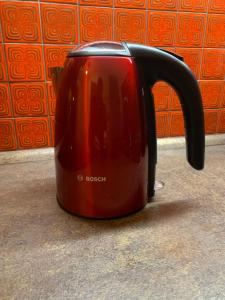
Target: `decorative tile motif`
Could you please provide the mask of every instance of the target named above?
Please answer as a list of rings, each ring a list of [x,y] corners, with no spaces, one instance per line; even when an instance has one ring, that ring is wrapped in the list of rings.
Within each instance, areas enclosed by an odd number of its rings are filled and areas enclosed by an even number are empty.
[[[49,132],[48,118],[20,118],[16,119],[16,127],[19,146],[20,149],[33,148],[45,147],[50,145]]]
[[[8,84],[1,84],[0,82],[0,118],[6,117],[10,117],[12,115],[11,111],[10,98],[9,93],[9,89]]]
[[[209,15],[208,18],[207,29],[206,34],[205,47],[225,47],[225,15]]]
[[[203,42],[204,30],[206,20],[206,16],[203,14],[191,14],[181,13],[183,14],[179,14],[178,21],[178,28],[176,38],[176,45],[180,46],[191,47],[202,47]]]
[[[139,10],[135,10],[117,9],[115,12],[115,39],[118,41],[127,41],[139,43],[144,43],[145,41],[146,23],[146,12],[144,11]]]
[[[179,6],[179,10],[184,11],[201,12],[206,12],[207,8],[207,0],[179,0],[178,2]]]
[[[6,66],[4,57],[4,53],[3,46],[0,45],[0,81],[6,81],[7,79],[6,71],[6,67],[4,66]]]
[[[80,31],[81,37],[80,35],[81,42],[84,42],[100,40],[111,40],[112,38],[112,9],[108,8],[100,8],[80,7],[80,22],[81,26]]]
[[[51,146],[54,146],[55,144],[55,118],[54,117],[50,117],[51,132]]]
[[[218,132],[220,133],[224,133],[225,131],[225,111],[224,109],[220,111],[219,114],[218,128]]]
[[[108,6],[112,7],[113,5],[113,0],[80,0],[79,3],[81,5],[87,5],[102,6]]]
[[[8,66],[9,78],[12,81],[39,81],[44,80],[43,63],[42,55],[41,46],[25,45],[6,45],[6,54]]]
[[[142,9],[146,8],[146,4],[147,0],[115,0],[115,7],[132,8],[142,8]]]
[[[156,115],[156,125],[157,137],[163,137],[168,136],[168,132],[169,114],[166,112],[157,112]]]
[[[205,133],[207,134],[211,134],[216,133],[217,129],[218,112],[217,110],[206,110],[204,111],[205,121]]]
[[[13,83],[15,84],[11,84],[11,91],[13,104],[14,114],[16,116],[42,116],[47,114],[46,104],[46,100],[45,87],[44,83]]]
[[[204,108],[219,108],[222,100],[223,86],[223,81],[220,81],[208,80],[206,81],[200,81],[199,83],[201,91],[202,98],[203,100],[203,104]]]
[[[209,0],[209,12],[220,13],[225,13],[225,1],[223,0]]]
[[[63,66],[65,61],[65,59],[69,51],[76,47],[68,46],[57,46],[53,45],[51,46],[44,46],[45,57],[46,71],[47,80],[51,80],[50,67],[61,66]]]
[[[176,13],[169,13],[161,12],[163,13],[155,12],[150,12],[148,16],[148,42],[150,45],[159,46],[170,46],[174,44],[174,40],[176,25]]]
[[[57,5],[41,4],[42,23],[43,31],[43,38],[45,43],[55,44],[53,43],[62,44],[73,44],[77,43],[77,31],[78,33],[77,24],[77,7],[70,5]]]
[[[14,122],[13,120],[5,119],[4,120],[0,120],[0,151],[13,150],[17,149],[16,148],[16,142],[15,135]]]
[[[149,0],[149,3],[148,7],[149,9],[164,10],[176,10],[177,8],[177,1],[179,0]]]
[[[202,49],[188,48],[177,48],[176,51],[177,54],[183,57],[184,61],[190,68],[194,74],[197,79],[199,78],[200,65],[202,53]]]
[[[50,115],[54,116],[55,114],[56,99],[53,86],[51,82],[49,82],[47,83],[48,99],[49,109]]]
[[[223,50],[218,50],[204,49],[203,53],[202,70],[201,78],[204,79],[224,79],[225,63],[225,51]]]
[[[172,90],[170,86],[163,82],[159,82],[155,84],[152,91],[154,96],[155,110],[158,111],[164,110],[168,110],[172,94]]]
[[[178,111],[175,111],[170,113],[170,136],[179,136],[184,135],[184,121],[182,112]]]
[[[12,2],[6,1],[8,2],[2,2],[1,6],[2,22],[4,38],[4,42],[9,42],[39,43],[41,42],[40,27],[40,20],[38,8],[38,3],[16,2]]]

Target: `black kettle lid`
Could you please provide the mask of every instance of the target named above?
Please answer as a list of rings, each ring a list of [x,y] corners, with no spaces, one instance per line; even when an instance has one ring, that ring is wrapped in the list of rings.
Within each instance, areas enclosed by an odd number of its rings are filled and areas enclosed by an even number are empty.
[[[110,41],[97,41],[99,42],[95,42],[83,44],[77,48],[69,52],[68,57],[87,56],[131,56],[131,55],[128,48],[125,43],[122,42],[122,43]]]

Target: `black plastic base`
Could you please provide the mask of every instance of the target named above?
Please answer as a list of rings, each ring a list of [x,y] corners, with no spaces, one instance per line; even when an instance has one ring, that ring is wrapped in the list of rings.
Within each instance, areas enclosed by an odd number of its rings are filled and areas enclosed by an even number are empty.
[[[154,200],[155,190],[150,190],[152,191],[148,191],[148,203],[151,202],[155,201]]]

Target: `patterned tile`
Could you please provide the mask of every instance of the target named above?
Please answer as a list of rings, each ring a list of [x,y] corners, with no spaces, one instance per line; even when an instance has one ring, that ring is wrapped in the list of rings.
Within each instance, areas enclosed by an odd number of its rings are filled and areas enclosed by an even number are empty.
[[[204,109],[205,108],[219,108],[221,104],[222,100],[223,86],[223,81],[205,80],[207,81],[200,81],[199,83],[201,91],[203,102]]]
[[[160,47],[183,56],[186,64],[191,68],[197,79],[201,78],[199,83],[202,95],[205,112],[206,133],[225,132],[225,84],[224,80],[225,68],[225,0],[95,0],[46,0],[18,1],[10,0],[1,2],[0,6],[2,27],[0,30],[0,150],[12,150],[17,148],[17,141],[20,149],[43,147],[54,145],[54,121],[56,101],[48,68],[55,66],[62,66],[67,52],[73,48],[79,41],[84,42],[100,40],[107,40],[128,41],[145,44],[147,36],[147,44]],[[180,103],[175,91],[164,82],[158,82],[153,89],[157,120],[157,137],[178,136],[184,134],[183,118]],[[36,45],[41,43],[41,26],[44,45]],[[80,27],[78,30],[78,8]],[[38,5],[42,6],[39,14]],[[208,6],[209,14],[205,14]],[[203,42],[206,49],[202,50]],[[12,116],[17,118],[12,121]],[[147,12],[146,8],[152,10]],[[44,74],[46,69],[46,79]]]
[[[205,26],[206,18],[205,14],[201,14],[181,13],[178,17],[178,28],[176,36],[176,44],[177,46],[190,47],[202,47],[203,42],[204,30]]]
[[[205,47],[225,47],[225,15],[209,15],[208,18],[207,29],[206,34]]]
[[[42,46],[24,45],[9,45],[9,44],[4,47],[6,47],[6,54],[8,67],[9,77],[10,81],[39,81],[44,80],[43,62],[42,55]]]
[[[1,3],[2,25],[3,27],[4,41],[10,43],[10,42],[31,43],[41,43],[40,24],[40,20],[38,8],[38,3],[16,2],[12,2],[6,1]]]
[[[20,118],[16,119],[16,128],[18,141],[18,145],[20,149],[26,149],[33,148],[46,147],[50,145],[49,129],[48,118]]]
[[[15,134],[14,121],[9,119],[0,119],[0,151],[13,150],[17,149]]]
[[[204,111],[205,119],[205,133],[207,134],[211,134],[216,133],[217,129],[218,113],[218,111],[216,110],[206,110]]]
[[[111,40],[112,38],[112,9],[110,8],[102,8],[80,7],[80,36],[81,42],[84,42],[100,40]]]
[[[9,117],[11,117],[12,116],[10,100],[9,88],[8,84],[4,83],[0,83],[0,118]]]
[[[207,10],[207,1],[209,0],[179,0],[178,3],[179,3],[178,7],[180,11],[184,11],[199,12],[206,12]]]
[[[224,79],[225,65],[225,52],[224,50],[204,49],[203,53],[202,70],[201,79]]]
[[[46,71],[47,80],[51,80],[50,67],[61,66],[63,66],[65,61],[65,59],[69,51],[76,47],[68,46],[57,46],[53,45],[51,46],[44,46],[45,59]]]
[[[77,43],[78,39],[77,35],[78,31],[77,16],[77,7],[71,5],[41,4],[42,23],[43,33],[43,38],[45,43],[54,44],[73,44]]]
[[[148,3],[148,7],[149,9],[164,10],[176,10],[177,8],[177,6],[178,0],[149,0]]]
[[[182,112],[178,111],[174,111],[170,113],[170,136],[180,136],[184,135],[184,121]]]
[[[154,96],[154,100],[155,106],[156,111],[168,110],[170,101],[171,101],[172,91],[171,87],[167,84],[163,82],[159,82],[155,84],[152,91]]]
[[[144,43],[145,41],[146,25],[146,12],[144,11],[138,10],[116,9],[115,12],[115,40],[120,41],[127,41],[139,43]]]
[[[113,0],[80,0],[79,3],[79,4],[83,5],[87,5],[102,6],[107,6],[112,7],[113,5]]]
[[[10,95],[9,87],[8,83],[0,83],[0,118],[7,118],[12,116],[11,106]]]
[[[218,132],[221,133],[225,133],[225,109],[224,109],[219,112],[218,127]]]
[[[176,25],[176,13],[164,12],[149,12],[148,17],[148,44],[155,46],[171,46],[174,44],[174,40]]]
[[[13,102],[14,116],[43,116],[47,114],[46,103],[46,96],[45,87],[44,83],[38,82],[40,83],[14,83],[10,85],[11,89],[12,100]]]
[[[132,8],[137,8],[142,9],[146,8],[146,6],[147,0],[115,0],[115,7]]]
[[[168,132],[169,118],[169,114],[166,112],[157,112],[156,115],[156,125],[157,137],[163,137],[168,136]]]
[[[202,55],[202,49],[192,48],[177,48],[176,51],[177,54],[183,57],[184,61],[190,68],[194,74],[197,79],[199,78],[200,68],[201,59]]]
[[[51,82],[48,82],[47,85],[48,96],[49,112],[51,116],[54,116],[55,114],[56,99],[53,86]]]
[[[5,81],[7,80],[6,69],[6,65],[4,55],[4,50],[2,45],[0,45],[0,83],[1,81]]]
[[[225,1],[223,0],[209,0],[209,12],[216,13],[225,13]]]

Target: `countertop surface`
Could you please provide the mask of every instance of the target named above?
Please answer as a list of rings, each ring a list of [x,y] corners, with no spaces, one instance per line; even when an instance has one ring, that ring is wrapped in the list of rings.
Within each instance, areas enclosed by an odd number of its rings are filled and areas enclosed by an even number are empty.
[[[133,299],[225,299],[225,146],[211,146],[206,148],[206,166],[202,172],[193,170],[186,162],[184,149],[158,151],[157,179],[165,183],[164,187],[157,191],[153,202],[147,205],[142,211],[122,219],[99,221],[78,218],[67,213],[58,206],[55,196],[55,173],[53,160],[0,165],[0,227],[1,237],[0,248],[1,258],[0,287],[1,299]]]

